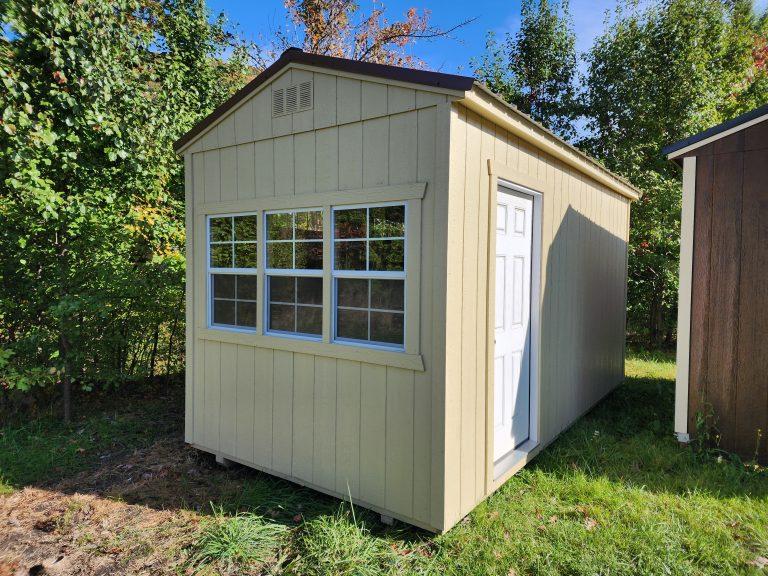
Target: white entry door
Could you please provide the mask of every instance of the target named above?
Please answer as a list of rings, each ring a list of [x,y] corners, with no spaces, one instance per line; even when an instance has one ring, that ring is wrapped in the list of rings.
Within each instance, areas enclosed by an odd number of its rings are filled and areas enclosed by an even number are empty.
[[[500,187],[497,193],[495,307],[495,318],[494,447],[494,461],[498,460],[525,442],[530,436],[531,368],[531,283],[534,201],[532,196]]]

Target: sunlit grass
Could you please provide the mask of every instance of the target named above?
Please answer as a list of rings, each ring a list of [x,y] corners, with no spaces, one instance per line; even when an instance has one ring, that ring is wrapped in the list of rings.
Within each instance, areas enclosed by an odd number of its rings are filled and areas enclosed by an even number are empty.
[[[678,444],[673,434],[674,362],[670,353],[630,353],[626,364],[627,381],[448,533],[437,537],[396,522],[395,528],[381,525],[377,515],[299,486],[242,468],[223,470],[213,466],[211,457],[200,456],[178,470],[178,476],[165,489],[177,489],[179,496],[157,502],[188,502],[202,525],[189,533],[184,554],[178,545],[168,552],[179,555],[180,566],[206,574],[286,574],[315,576],[407,574],[462,575],[618,575],[655,574],[690,575],[766,574],[759,566],[768,553],[768,475],[765,471],[696,453]],[[0,441],[0,477],[5,478],[6,491],[92,467],[102,453],[151,444],[159,436],[178,435],[178,419],[164,426],[157,404],[145,400],[129,403],[116,413],[96,410],[70,428],[48,418],[1,430]],[[211,499],[217,512],[209,516]],[[173,410],[181,413],[180,401]]]

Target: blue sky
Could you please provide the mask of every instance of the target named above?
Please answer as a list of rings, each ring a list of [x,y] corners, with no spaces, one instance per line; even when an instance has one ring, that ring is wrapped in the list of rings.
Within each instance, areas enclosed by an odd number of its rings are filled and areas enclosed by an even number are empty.
[[[470,2],[455,0],[389,0],[384,2],[391,19],[400,18],[409,7],[430,10],[432,23],[445,28],[469,18],[477,19],[457,32],[455,40],[443,39],[431,42],[421,42],[412,50],[413,54],[424,60],[431,69],[447,72],[472,74],[469,64],[470,58],[483,54],[486,32],[493,29],[500,35],[508,31],[515,31],[519,28],[520,0],[477,0]],[[282,0],[207,0],[214,14],[223,11],[233,23],[238,24],[241,32],[247,38],[253,40],[269,38],[271,32],[285,24],[285,13]],[[581,51],[587,50],[595,36],[602,31],[606,10],[613,10],[616,0],[571,0],[571,8],[577,40],[577,48]],[[366,11],[371,5],[370,0],[360,0],[361,7]]]

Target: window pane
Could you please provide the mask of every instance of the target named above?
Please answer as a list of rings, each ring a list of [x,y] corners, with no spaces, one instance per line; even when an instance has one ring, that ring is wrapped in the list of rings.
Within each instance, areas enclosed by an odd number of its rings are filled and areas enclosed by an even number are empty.
[[[257,247],[256,243],[248,243],[246,244],[235,244],[234,248],[235,250],[235,260],[234,267],[239,268],[257,268]]]
[[[336,336],[340,338],[347,338],[361,340],[368,340],[368,312],[364,311],[337,309],[337,317]]]
[[[280,243],[267,243],[267,268],[275,268],[288,269],[293,268],[293,256],[292,251],[293,243],[289,242],[284,242]]]
[[[210,240],[214,242],[221,241],[232,241],[232,221],[231,217],[223,217],[219,218],[210,218]]]
[[[297,242],[295,245],[295,263],[294,267],[297,269],[322,269],[323,265],[323,247],[322,242]]]
[[[269,308],[270,312],[269,327],[271,330],[275,330],[291,332],[295,331],[295,307],[292,305],[274,304],[270,304]]]
[[[213,290],[213,294],[214,298],[226,298],[235,299],[235,276],[228,274],[212,274]]]
[[[393,280],[371,279],[371,308],[377,309],[396,310],[404,310],[404,280]]]
[[[377,312],[370,312],[371,332],[371,341],[403,345],[404,321],[404,315],[401,313]]]
[[[368,308],[368,286],[369,280],[365,279],[337,279],[337,305],[346,307]]]
[[[307,334],[320,335],[322,332],[322,308],[318,307],[302,306],[300,305],[296,307],[297,321],[297,332]]]
[[[285,240],[293,238],[292,223],[292,213],[276,213],[267,215],[267,225],[268,239],[273,240]]]
[[[405,235],[405,208],[403,205],[395,206],[376,207],[370,209],[370,237],[401,237]]]
[[[237,299],[242,300],[257,300],[257,277],[254,275],[237,275]]]
[[[275,276],[273,277],[269,277],[269,298],[270,302],[278,302],[295,303],[295,277],[283,277]]]
[[[372,240],[369,244],[369,269],[377,271],[404,271],[404,240]]]
[[[307,212],[299,212],[295,213],[296,239],[322,239],[322,212],[318,211],[311,211]]]
[[[256,302],[237,302],[237,325],[247,327],[256,327]]]
[[[210,245],[210,266],[216,268],[227,268],[232,267],[232,244],[229,243],[225,244]]]
[[[366,245],[365,241],[348,241],[346,242],[335,242],[335,268],[338,270],[366,270]]]
[[[336,210],[334,214],[335,232],[335,238],[366,238],[366,208],[358,209]]]
[[[297,285],[297,297],[296,301],[301,304],[313,304],[322,305],[322,278],[308,278],[300,277],[296,279]]]
[[[234,228],[235,234],[234,239],[240,241],[257,241],[257,224],[258,220],[256,215],[252,215],[250,216],[242,216],[234,218]]]
[[[230,300],[214,300],[213,305],[213,317],[212,319],[214,324],[218,324],[235,325],[235,302]]]

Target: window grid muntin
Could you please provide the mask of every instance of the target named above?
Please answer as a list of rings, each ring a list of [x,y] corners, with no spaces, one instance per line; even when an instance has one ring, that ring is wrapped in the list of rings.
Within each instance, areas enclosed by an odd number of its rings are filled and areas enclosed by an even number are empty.
[[[209,270],[242,270],[246,271],[253,270],[258,270],[259,262],[258,263],[259,223],[258,213],[253,212],[246,213],[226,214],[208,216],[207,221],[207,246],[206,250],[207,266]],[[256,238],[252,240],[237,240],[235,237],[236,232],[235,219],[240,217],[251,217],[255,218],[256,224]],[[256,257],[256,266],[252,268],[250,267],[239,267],[235,268],[236,260],[235,245],[253,245]],[[211,261],[212,255],[211,246],[223,246],[230,245],[230,255],[232,266],[227,267],[213,266]],[[211,226],[212,220],[219,220],[227,218],[230,222],[230,238],[227,240],[212,240],[212,233]]]
[[[278,209],[264,212],[263,225],[264,244],[263,257],[265,281],[264,286],[265,295],[264,302],[265,313],[264,324],[266,334],[276,335],[301,339],[322,340],[322,326],[320,334],[302,332],[298,332],[298,309],[302,307],[320,308],[322,312],[323,304],[310,304],[298,303],[298,278],[304,277],[313,278],[322,278],[326,264],[323,251],[321,268],[296,268],[296,255],[295,244],[300,243],[316,243],[322,247],[325,241],[326,224],[321,207],[282,210]],[[321,221],[321,238],[312,239],[296,238],[296,214],[310,212],[319,213]],[[294,277],[294,302],[275,301],[271,300],[270,277]],[[294,310],[294,332],[271,328],[271,312],[270,308],[272,304],[284,306],[292,306]],[[291,214],[291,238],[269,240],[268,216],[276,214]],[[292,268],[269,268],[268,251],[269,244],[292,244],[291,257]]]
[[[210,274],[210,278],[209,282],[211,287],[210,292],[210,326],[229,328],[241,330],[256,331],[257,319],[255,319],[253,326],[241,324],[238,324],[238,319],[239,311],[238,303],[249,303],[258,308],[258,301],[256,298],[252,299],[246,298],[238,298],[238,276],[258,276],[254,273],[248,274],[230,274],[235,276],[234,298],[220,297],[215,296],[213,289],[214,277],[218,275],[225,275],[214,272]],[[215,304],[217,301],[234,303],[234,324],[218,323],[214,321]],[[257,312],[255,317],[258,318]]]
[[[206,284],[207,296],[206,315],[208,327],[226,330],[253,333],[258,330],[258,300],[242,299],[215,298],[213,291],[213,275],[248,275],[258,277],[260,267],[258,246],[260,239],[260,230],[261,226],[258,212],[239,212],[224,214],[211,214],[206,217],[206,248],[205,252],[206,266]],[[256,244],[256,268],[215,267],[211,266],[211,245],[232,244],[232,261],[234,267],[235,261],[234,244]],[[234,324],[223,324],[214,322],[214,304],[216,300],[223,301],[235,301],[235,323],[237,319],[237,302],[254,303],[257,309],[255,326],[245,326]],[[256,240],[235,240],[235,217],[253,216],[256,220]],[[211,220],[224,218],[230,219],[231,236],[229,240],[211,241]],[[237,296],[237,290],[235,286],[235,296]]]
[[[407,232],[407,203],[402,201],[376,203],[360,205],[332,206],[331,239],[333,244],[331,258],[332,274],[352,272],[363,272],[367,274],[390,273],[400,273],[404,280],[407,267],[407,242],[406,238]],[[370,270],[370,241],[403,241],[403,271],[386,270]],[[370,209],[385,207],[396,207],[403,206],[403,236],[370,237]],[[366,209],[366,218],[365,222],[366,232],[365,237],[345,238],[335,238],[336,224],[336,212],[347,210],[361,210]],[[365,270],[345,270],[336,268],[336,248],[337,242],[365,242],[365,252],[366,266]]]
[[[405,319],[408,304],[407,298],[406,274],[408,263],[408,242],[407,238],[408,222],[408,203],[404,201],[389,202],[354,205],[331,206],[330,240],[332,245],[330,259],[332,281],[331,342],[343,344],[352,344],[365,347],[404,351],[407,338]],[[388,206],[402,206],[404,214],[403,225],[403,236],[370,237],[370,209]],[[369,248],[371,240],[375,241],[392,240],[403,240],[403,270],[370,270],[370,255]],[[403,280],[403,310],[394,310],[374,309],[370,308],[371,290],[370,281],[377,279]],[[401,314],[403,318],[403,342],[399,344],[370,340],[371,328],[370,316],[372,312],[380,312]],[[369,281],[368,289],[368,300],[369,308],[359,309],[352,307],[338,305],[338,279],[365,279]],[[366,270],[345,270],[336,268],[336,243],[350,241],[366,241]],[[336,238],[336,212],[344,210],[355,210],[366,209],[366,237],[352,238]],[[338,309],[345,310],[367,311],[367,330],[368,340],[363,340],[338,336]]]
[[[316,278],[318,275],[312,275],[302,276],[287,274],[272,274],[271,276],[293,277],[294,283],[293,291],[294,295],[293,302],[272,300],[271,292],[271,288],[268,275],[265,284],[265,289],[266,317],[264,323],[266,327],[265,333],[284,336],[297,337],[303,339],[307,339],[318,340],[322,338],[322,324],[320,334],[303,332],[298,332],[298,309],[302,307],[323,309],[323,303],[318,304],[298,303],[298,279],[301,277]],[[289,331],[271,328],[271,312],[270,308],[272,304],[284,306],[291,306],[294,310],[294,331]],[[321,284],[321,301],[323,288]]]
[[[264,243],[263,258],[265,274],[270,275],[281,275],[288,276],[292,275],[313,276],[322,276],[326,264],[324,260],[324,250],[321,256],[322,264],[320,268],[296,268],[296,252],[295,245],[298,243],[317,243],[322,247],[324,243],[325,227],[322,208],[308,208],[281,210],[272,210],[264,212],[263,224]],[[321,231],[321,237],[316,239],[308,239],[296,238],[296,214],[301,213],[309,213],[315,212],[320,214],[322,230]],[[292,238],[271,240],[268,238],[269,232],[268,224],[269,216],[277,214],[291,214],[291,234]],[[282,244],[292,244],[291,257],[292,268],[269,268],[268,247],[272,244]]]

